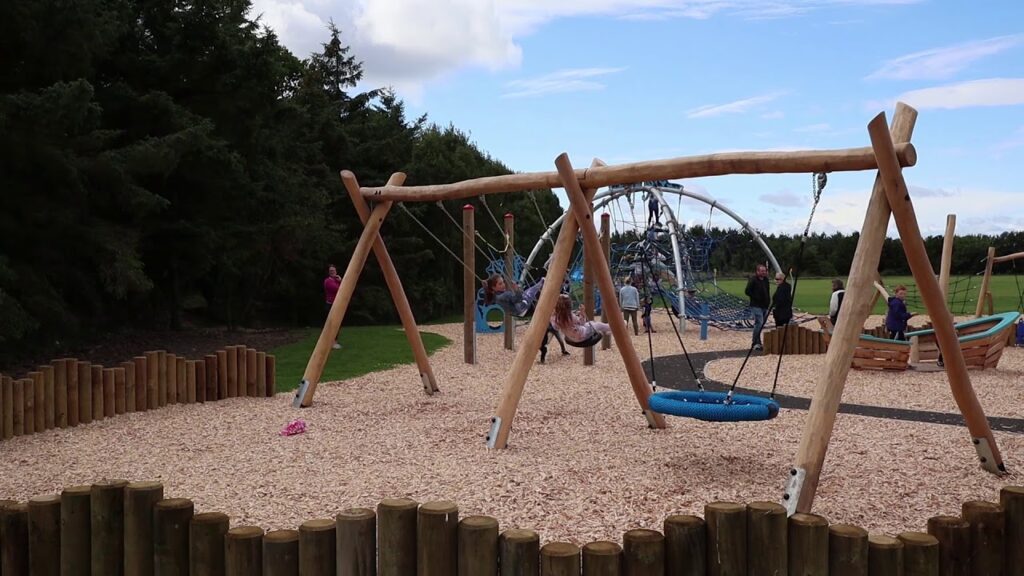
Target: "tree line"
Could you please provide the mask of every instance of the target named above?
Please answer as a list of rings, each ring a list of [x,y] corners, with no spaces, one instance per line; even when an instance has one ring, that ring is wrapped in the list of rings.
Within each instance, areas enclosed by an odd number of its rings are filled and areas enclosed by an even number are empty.
[[[387,87],[357,93],[364,67],[332,24],[319,52],[303,59],[291,54],[271,31],[254,19],[249,0],[162,1],[158,0],[43,0],[0,4],[0,272],[0,364],[29,352],[44,354],[108,331],[135,328],[181,328],[199,326],[318,325],[323,319],[322,283],[328,263],[343,271],[363,228],[339,179],[339,170],[352,170],[364,186],[383,185],[394,171],[407,173],[407,185],[445,183],[512,172],[504,163],[478,148],[464,129],[407,116],[404,103]],[[562,209],[550,189],[458,201],[396,205],[381,230],[418,319],[426,320],[461,311],[461,211],[466,203],[475,206],[479,238],[475,275],[482,279],[486,262],[505,246],[500,223],[506,211],[516,216],[515,250],[524,256]],[[397,321],[381,272],[372,257],[361,278],[345,322],[388,323]],[[811,236],[801,259],[802,273],[832,277],[849,269],[857,235]],[[715,238],[712,265],[722,274],[746,274],[763,256],[745,232],[694,228],[688,232]],[[975,273],[990,243],[1003,253],[1021,249],[1021,233],[957,238],[954,273]],[[764,238],[785,268],[793,265],[800,238],[771,235]],[[907,273],[899,240],[887,240],[883,253],[882,274]],[[936,268],[942,238],[927,238]]]

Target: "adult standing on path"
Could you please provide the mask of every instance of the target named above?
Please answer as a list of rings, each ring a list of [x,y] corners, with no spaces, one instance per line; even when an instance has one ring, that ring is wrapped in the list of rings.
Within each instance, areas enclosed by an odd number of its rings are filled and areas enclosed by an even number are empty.
[[[767,273],[767,267],[760,263],[756,268],[756,273],[749,280],[744,293],[749,297],[749,304],[754,320],[754,326],[751,345],[754,350],[763,350],[761,339],[761,332],[764,325],[771,298]]]
[[[785,273],[777,272],[775,276],[776,284],[776,289],[772,301],[772,306],[773,316],[776,326],[783,326],[787,324],[792,320],[793,314],[792,304],[793,306],[792,287],[786,281]]]
[[[331,264],[328,268],[328,274],[323,283],[325,299],[325,317],[329,314],[340,287],[341,283],[341,278],[337,273],[336,265]],[[340,349],[341,346],[336,339],[332,346],[333,349]]]
[[[637,312],[640,306],[640,297],[639,292],[636,287],[632,285],[632,278],[628,277],[625,280],[625,284],[619,291],[619,301],[623,314],[624,319],[628,324],[631,319],[635,335],[639,335]]]

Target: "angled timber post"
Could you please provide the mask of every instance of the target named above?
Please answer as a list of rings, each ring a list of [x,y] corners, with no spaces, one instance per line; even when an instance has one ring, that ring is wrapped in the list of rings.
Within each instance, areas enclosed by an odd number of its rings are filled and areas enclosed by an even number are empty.
[[[975,314],[976,317],[981,317],[984,312],[984,305],[989,295],[989,285],[995,261],[995,247],[989,247],[987,253],[986,264],[977,302]]]
[[[956,214],[948,214],[946,224],[943,240],[939,279],[941,289],[943,298],[947,303],[948,309],[948,298],[949,282],[951,271],[951,263],[955,234]]]
[[[466,204],[463,208],[462,228],[463,236],[463,308],[464,320],[463,324],[464,340],[464,364],[476,364],[476,333],[475,328],[477,287],[475,269],[475,208],[470,204]]]
[[[593,320],[595,312],[594,277],[594,269],[588,262],[588,247],[584,244],[583,249],[584,260],[583,269],[583,299],[584,313],[588,320]],[[595,364],[596,346],[592,346],[584,349],[584,365],[591,366]],[[593,202],[588,202],[587,211],[592,214],[593,210]],[[578,217],[576,222],[580,224]]]
[[[623,359],[634,393],[650,427],[661,429],[667,427],[664,416],[649,409],[649,399],[652,393],[652,387],[647,378],[628,332],[616,295],[608,263],[603,257],[590,206],[590,198],[584,194],[567,154],[562,153],[555,161],[563,186],[569,198],[571,206],[584,240],[585,265],[592,268],[601,294],[603,307],[607,308],[609,322],[615,342]]]
[[[571,212],[564,218],[553,251],[543,287],[535,307],[533,316],[534,320],[530,323],[508,373],[496,414],[491,420],[491,426],[487,438],[487,448],[506,449],[512,425],[530,370],[548,326],[548,320],[554,311],[556,301],[559,295],[575,242],[578,227],[575,215]],[[597,189],[587,189],[586,196],[588,200],[592,198]],[[599,160],[595,159],[591,166],[599,166],[604,164]]]
[[[514,246],[514,215],[507,212],[504,216],[504,231],[506,244],[504,257],[506,282],[510,284],[514,281],[514,257],[515,253]],[[505,310],[503,316],[504,340],[504,348],[507,350],[515,350],[515,339],[516,317],[510,310]],[[508,289],[513,289],[510,285]]]
[[[379,233],[373,243],[373,251],[382,271],[388,288],[398,313],[416,362],[424,390],[429,396],[439,390],[415,318],[394,264]],[[359,191],[359,184],[354,174],[347,170],[341,172],[341,178],[361,221],[365,227],[370,215],[370,209]],[[404,183],[405,173],[397,173],[388,181],[396,186]]]
[[[610,214],[604,211],[601,218],[601,236],[602,252],[603,256],[610,266],[611,261],[610,250]],[[606,335],[602,339],[602,350],[610,350],[612,337]],[[602,321],[608,323],[608,309],[602,305]]]
[[[947,307],[927,254],[910,196],[896,155],[891,137],[885,129],[885,114],[881,113],[869,123],[868,128],[889,203],[912,272],[933,325],[937,342],[941,350],[952,393],[965,420],[982,467],[990,472],[1001,474],[1006,470],[987,419],[973,389],[952,317]]]
[[[796,512],[810,513],[813,503],[855,347],[864,324],[869,315],[875,290],[873,286],[891,213],[881,178],[876,175],[860,236],[853,259],[843,304],[817,382],[795,462],[790,472],[783,500],[789,514]],[[909,143],[916,123],[917,110],[898,102],[891,130],[893,140],[900,143]]]
[[[349,303],[372,246],[377,238],[381,226],[388,212],[393,205],[393,201],[383,201],[376,204],[371,213],[348,264],[336,297],[332,305],[319,338],[307,364],[302,381],[296,393],[293,403],[293,407],[309,407],[330,353],[332,344],[339,331]]]

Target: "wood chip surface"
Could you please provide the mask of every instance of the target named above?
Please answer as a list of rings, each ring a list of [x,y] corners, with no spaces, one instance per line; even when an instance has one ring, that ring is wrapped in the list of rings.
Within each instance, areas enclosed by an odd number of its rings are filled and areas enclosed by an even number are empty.
[[[459,504],[461,516],[482,514],[497,517],[501,528],[537,529],[543,541],[619,541],[626,529],[660,529],[669,514],[703,514],[703,505],[716,501],[780,501],[808,413],[784,409],[774,421],[746,423],[713,423],[670,417],[668,430],[649,430],[633,395],[616,347],[597,353],[597,366],[584,367],[582,349],[562,358],[555,343],[546,365],[533,364],[506,450],[487,450],[485,438],[515,352],[503,350],[503,335],[477,335],[479,364],[462,363],[462,325],[424,327],[454,340],[430,358],[442,392],[430,398],[424,394],[414,364],[318,388],[313,408],[293,410],[291,392],[272,399],[237,399],[130,414],[71,429],[56,430],[0,442],[0,497],[21,500],[108,478],[162,481],[166,497],[193,498],[197,512],[225,512],[235,525],[254,524],[270,530],[294,528],[307,519],[330,517],[348,507],[373,507],[384,498],[408,497],[418,501],[451,500]],[[1002,485],[1024,485],[1024,435],[996,433],[995,438],[1010,473],[1001,478],[980,470],[967,428],[838,414],[814,509],[833,523],[851,523],[880,534],[924,529],[929,516],[959,513],[961,503],[975,499],[996,501]],[[851,371],[842,401],[956,413],[945,373],[884,373]],[[1024,349],[1007,349],[997,371],[970,372],[978,396],[988,415],[1024,418]],[[779,383],[780,394],[811,396],[825,355],[785,356]],[[733,350],[747,346],[750,333],[712,330],[708,341],[699,341],[699,329],[691,325],[683,337],[688,351]],[[740,381],[741,386],[770,390],[777,357],[752,357]],[[682,353],[667,317],[657,316],[653,345],[655,357]],[[742,359],[710,362],[707,376],[730,383]],[[285,438],[277,433],[295,417],[307,421],[307,433]],[[641,361],[649,357],[647,336],[643,334],[632,339]]]

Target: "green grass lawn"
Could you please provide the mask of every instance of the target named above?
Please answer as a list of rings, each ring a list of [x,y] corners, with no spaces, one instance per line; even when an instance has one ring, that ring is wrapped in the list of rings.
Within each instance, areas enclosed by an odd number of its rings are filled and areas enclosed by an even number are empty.
[[[404,333],[400,326],[358,326],[342,328],[339,340],[343,348],[339,350],[332,350],[320,381],[326,382],[343,380],[413,362],[414,358]],[[297,389],[321,331],[321,328],[310,328],[306,336],[299,341],[269,351],[276,357],[276,384],[278,393]],[[420,331],[428,355],[450,344],[452,340],[436,334]]]
[[[831,278],[801,278],[796,289],[795,307],[813,314],[827,314],[831,291]],[[951,307],[954,314],[974,314],[981,278],[980,276],[965,277],[956,285],[957,278],[950,279],[951,295],[956,298]],[[992,276],[989,290],[993,293],[994,308],[995,312],[1016,310],[1020,302],[1018,286],[1014,276]],[[911,276],[885,277],[885,284],[888,290],[898,284],[905,284],[908,288],[908,308],[913,312],[924,313],[924,308],[915,301],[914,280]],[[743,293],[747,279],[726,279],[718,281],[718,285],[725,291],[745,298]],[[879,298],[872,314],[886,314],[886,303]],[[1020,287],[1024,290],[1024,279],[1020,279]],[[772,290],[774,293],[774,281],[771,281]]]

